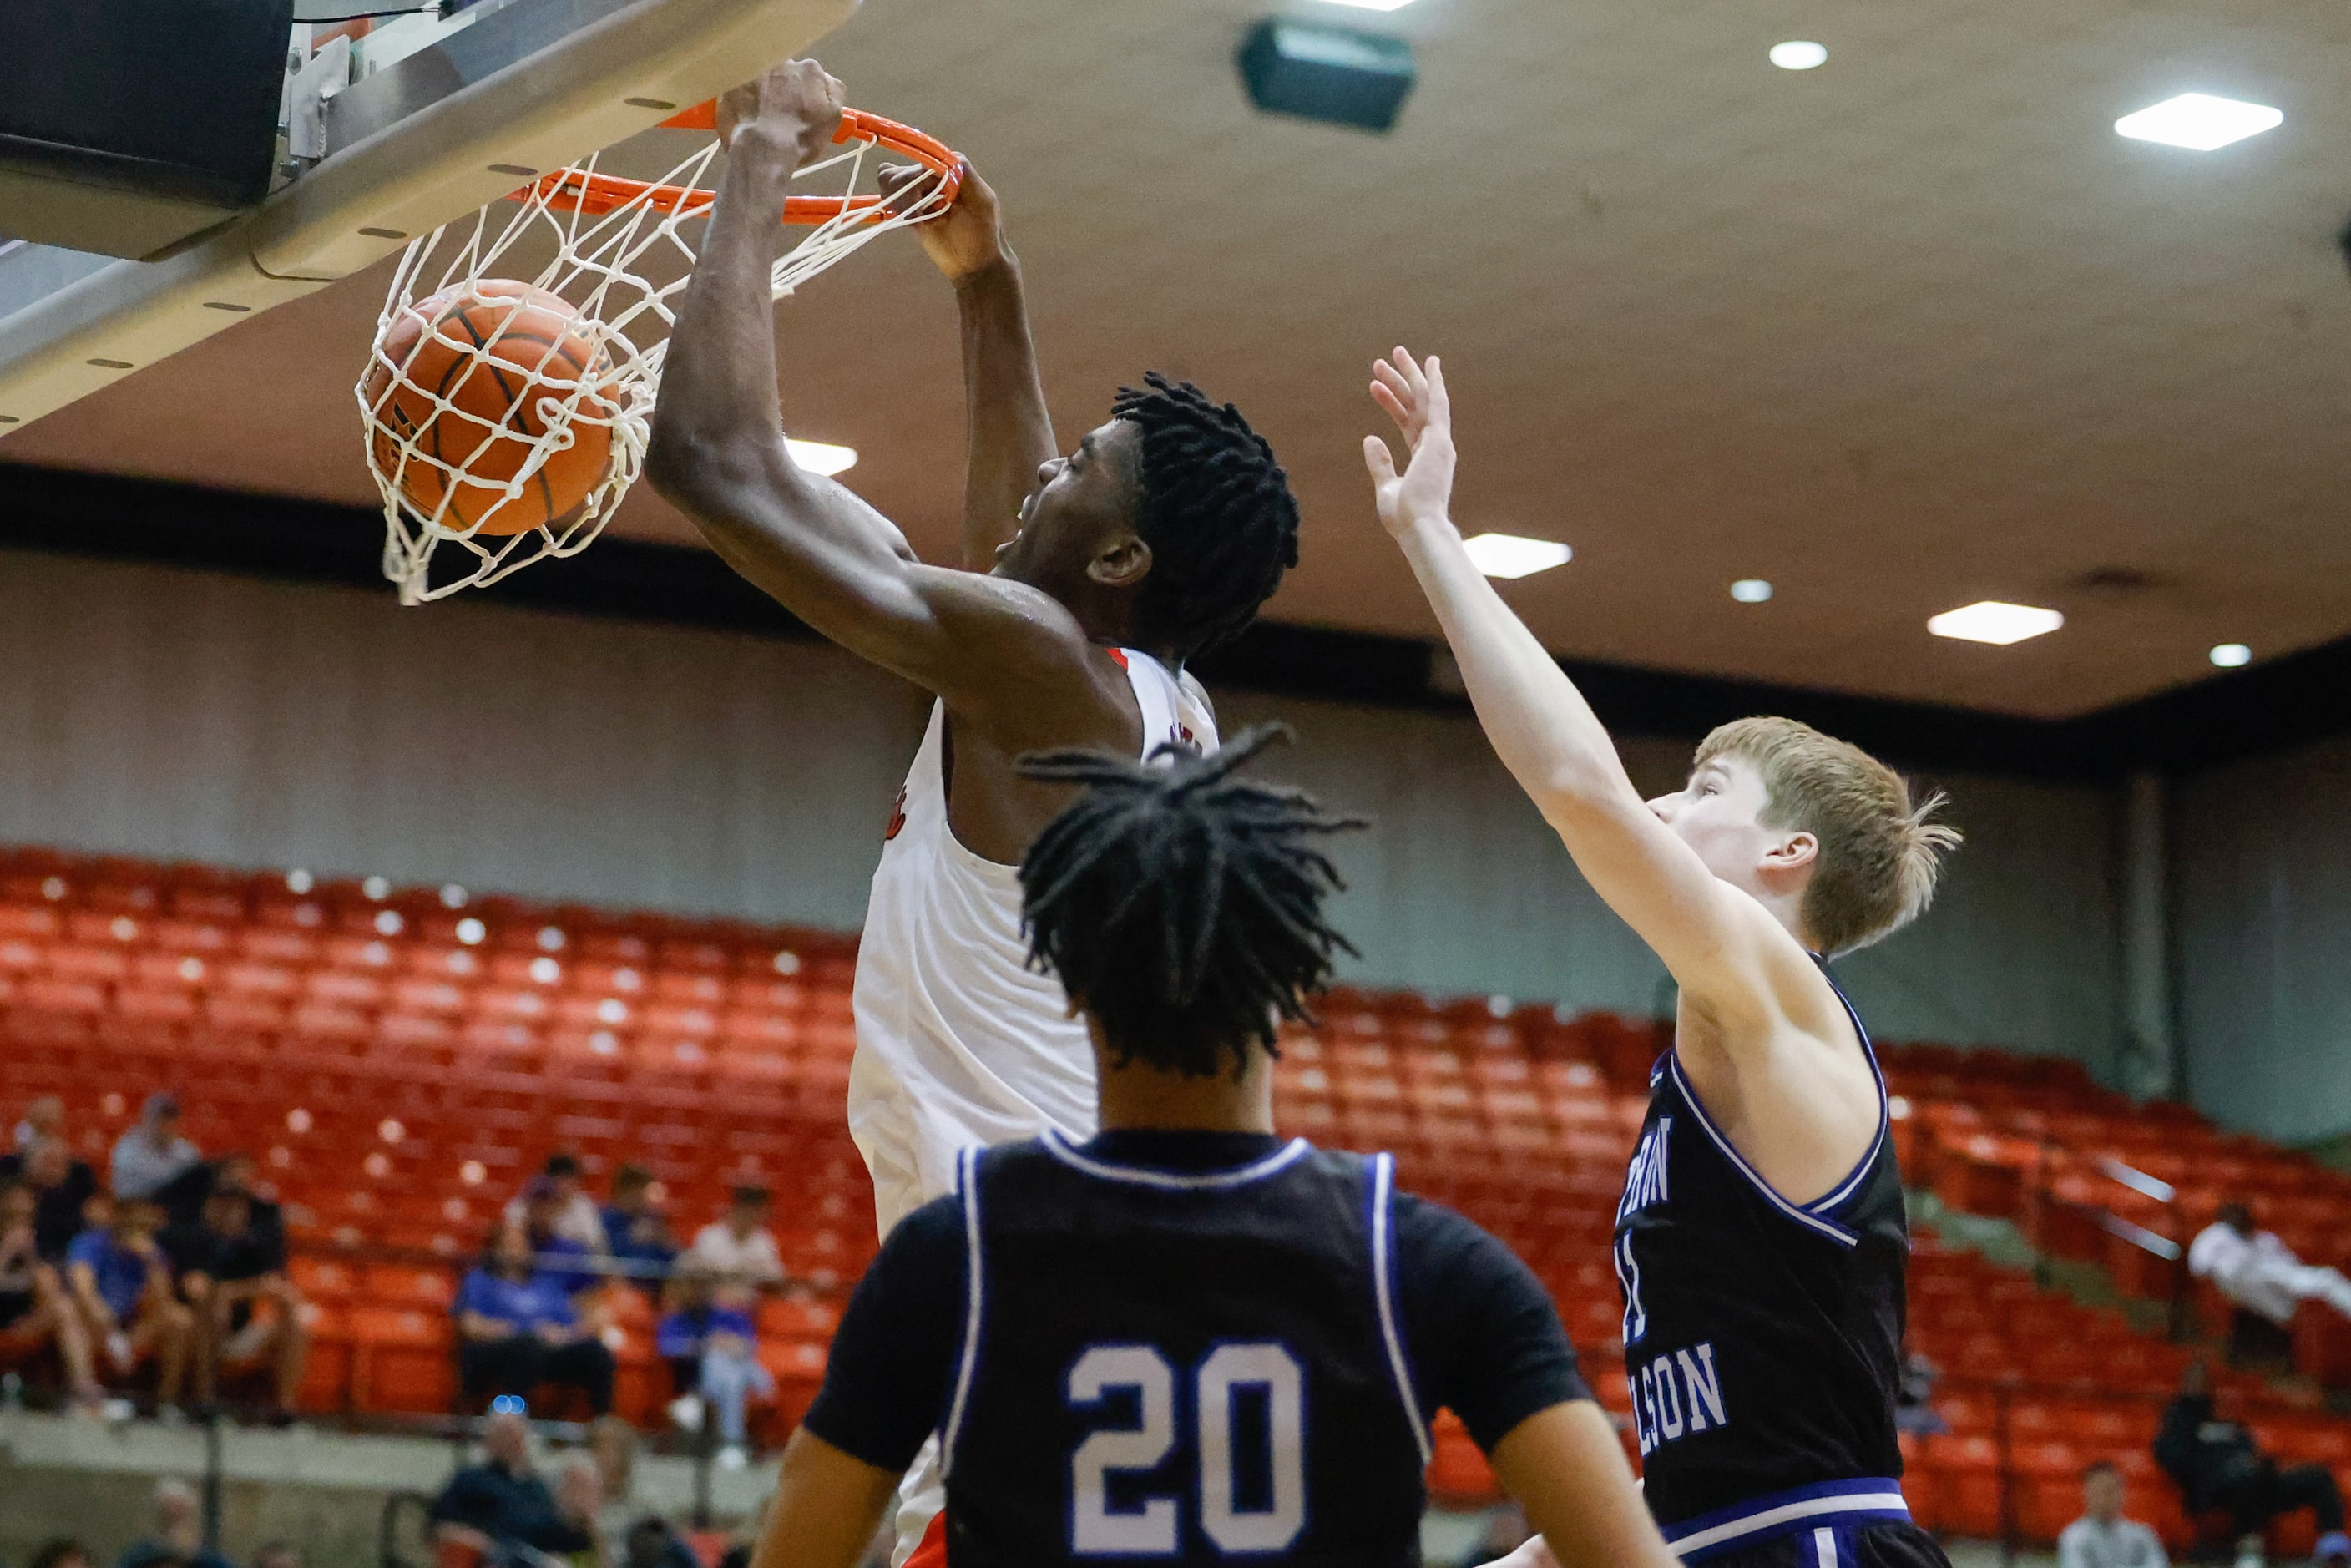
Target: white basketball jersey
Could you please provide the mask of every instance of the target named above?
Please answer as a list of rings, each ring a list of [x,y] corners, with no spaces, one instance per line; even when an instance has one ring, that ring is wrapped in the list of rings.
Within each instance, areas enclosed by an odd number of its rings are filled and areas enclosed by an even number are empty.
[[[1095,1071],[1084,1022],[1071,1016],[1059,978],[1029,969],[1017,868],[986,860],[959,843],[948,824],[944,771],[945,709],[936,704],[893,818],[872,883],[854,982],[856,1044],[848,1093],[848,1124],[874,1182],[878,1228],[884,1236],[907,1211],[954,1188],[956,1155],[962,1147],[1037,1136],[1050,1127],[1082,1141],[1095,1131]],[[1117,649],[1143,714],[1143,755],[1169,741],[1216,750],[1217,738],[1206,696],[1187,675],[1179,679],[1148,653]]]

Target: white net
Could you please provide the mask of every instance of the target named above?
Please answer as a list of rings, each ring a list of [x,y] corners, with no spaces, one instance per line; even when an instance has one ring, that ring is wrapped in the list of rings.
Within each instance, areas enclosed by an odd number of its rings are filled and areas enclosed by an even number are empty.
[[[668,338],[713,199],[705,183],[719,148],[712,141],[652,184],[600,173],[596,160],[544,176],[509,199],[413,241],[401,258],[357,390],[387,528],[382,570],[411,605],[490,583],[538,560],[578,554],[599,535],[640,473]],[[807,235],[776,262],[772,283],[778,298],[884,233],[937,215],[954,200],[953,156],[918,134],[852,110],[844,119],[845,151],[800,169],[788,221],[808,224]],[[925,172],[883,208],[873,193],[876,146],[919,159]]]

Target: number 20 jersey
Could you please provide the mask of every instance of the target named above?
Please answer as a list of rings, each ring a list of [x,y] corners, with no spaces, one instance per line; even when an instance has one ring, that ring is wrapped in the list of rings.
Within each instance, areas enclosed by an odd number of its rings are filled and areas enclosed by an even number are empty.
[[[1352,1568],[1417,1565],[1428,1436],[1408,1379],[1391,1275],[1390,1163],[1292,1143],[1246,1167],[1192,1176],[1103,1163],[1050,1133],[1039,1140],[965,1153],[961,1172],[969,1269],[964,1344],[942,1433],[947,1471],[946,1548],[952,1568],[1029,1568],[1061,1563],[1213,1563],[1238,1561]]]
[[[1653,1071],[1651,1103],[1630,1166],[1614,1229],[1615,1268],[1626,1304],[1623,1333],[1646,1500],[1678,1552],[1692,1560],[1790,1531],[1906,1519],[1898,1487],[1901,1461],[1893,1414],[1906,1313],[1907,1218],[1881,1076],[1879,1132],[1858,1166],[1830,1194],[1804,1206],[1784,1200],[1740,1155],[1708,1115],[1676,1056],[1669,1052]],[[1865,1030],[1846,1002],[1863,1051],[1876,1067]]]

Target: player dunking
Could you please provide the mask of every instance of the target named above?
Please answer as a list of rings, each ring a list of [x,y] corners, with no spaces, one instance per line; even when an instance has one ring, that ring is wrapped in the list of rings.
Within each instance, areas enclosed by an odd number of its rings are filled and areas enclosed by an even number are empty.
[[[1015,866],[1036,833],[1069,799],[1067,787],[1019,777],[1011,759],[1033,748],[1092,744],[1139,759],[1164,743],[1213,750],[1214,716],[1185,661],[1246,625],[1296,559],[1297,508],[1270,450],[1233,408],[1158,378],[1116,397],[1113,417],[1060,458],[1039,380],[1017,263],[999,233],[994,194],[969,171],[955,207],[917,232],[956,290],[969,413],[962,570],[922,564],[894,526],[842,486],[799,469],[788,453],[779,421],[769,277],[789,175],[831,141],[842,102],[841,85],[811,62],[791,62],[722,99],[719,131],[728,150],[715,211],[668,351],[645,473],[738,571],[831,641],[934,693],[938,701],[891,821],[872,889],[854,989],[858,1042],[848,1100],[851,1127],[873,1178],[880,1230],[950,1187],[958,1149],[1054,1129],[1079,1139],[1093,1132],[1093,1053],[1057,981],[1027,967]],[[937,1507],[919,1471],[901,1516],[901,1563]]]
[[[1030,779],[1092,787],[1034,841],[1019,870],[1033,949],[1082,1010],[1098,1065],[1101,1132],[965,1151],[956,1194],[925,1204],[893,1231],[843,1316],[820,1396],[790,1442],[755,1568],[851,1568],[901,1471],[935,1426],[945,1436],[947,1554],[957,1568],[1028,1568],[1105,1560],[1205,1565],[1237,1559],[1310,1568],[1400,1568],[1418,1563],[1428,1415],[1442,1405],[1458,1413],[1562,1560],[1579,1568],[1663,1568],[1671,1563],[1604,1416],[1588,1397],[1553,1307],[1525,1266],[1464,1218],[1393,1190],[1388,1159],[1324,1152],[1272,1135],[1270,1070],[1278,1019],[1300,1019],[1343,944],[1321,909],[1336,879],[1319,841],[1343,826],[1301,794],[1238,779],[1234,769],[1270,736],[1258,730],[1218,757],[1150,768],[1090,751],[1036,758]]]
[[[1828,974],[1823,958],[1886,936],[1924,909],[1956,831],[1927,822],[1935,800],[1914,808],[1900,778],[1855,748],[1787,719],[1754,718],[1719,727],[1702,743],[1685,790],[1645,803],[1583,697],[1471,562],[1448,516],[1455,457],[1442,367],[1399,350],[1375,367],[1373,394],[1401,429],[1411,460],[1400,476],[1383,440],[1364,443],[1381,520],[1402,548],[1441,623],[1487,735],[1596,890],[1663,960],[1680,987],[1674,1047],[1659,1066],[1615,1224],[1615,1261],[1625,1302],[1624,1335],[1648,1504],[1684,1560],[1808,1568],[1943,1563],[1940,1548],[1908,1521],[1893,1412],[1905,1312],[1906,1218],[1880,1077],[1862,1023]]]

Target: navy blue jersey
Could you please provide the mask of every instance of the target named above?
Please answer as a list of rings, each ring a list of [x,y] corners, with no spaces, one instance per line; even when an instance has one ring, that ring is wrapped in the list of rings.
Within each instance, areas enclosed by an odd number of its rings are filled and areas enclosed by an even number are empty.
[[[1445,1404],[1489,1447],[1537,1410],[1587,1395],[1552,1306],[1524,1266],[1460,1216],[1391,1190],[1391,1163],[1249,1134],[1116,1132],[1078,1146],[1056,1136],[964,1154],[956,1195],[920,1207],[894,1228],[845,1314],[809,1429],[877,1468],[903,1469],[936,1428],[946,1476],[946,1545],[954,1568],[1121,1562],[1416,1564],[1430,1413]]]
[[[1301,1141],[1239,1170],[1185,1176],[1100,1163],[1051,1137],[967,1156],[963,1183],[977,1288],[956,1390],[943,1433],[950,1563],[1018,1566],[1102,1555],[1208,1564],[1235,1554],[1297,1563],[1416,1564],[1428,1434],[1404,1366],[1386,1256],[1387,1162],[1315,1151]]]
[[[1625,1301],[1624,1339],[1648,1504],[1686,1560],[1748,1548],[1779,1534],[1905,1519],[1894,1408],[1906,1311],[1907,1218],[1879,1077],[1879,1133],[1858,1166],[1825,1197],[1800,1207],[1781,1197],[1741,1157],[1708,1116],[1672,1052],[1653,1071],[1651,1103],[1630,1166],[1614,1231],[1615,1265]],[[1876,1069],[1865,1030],[1846,1001],[1862,1050]]]

